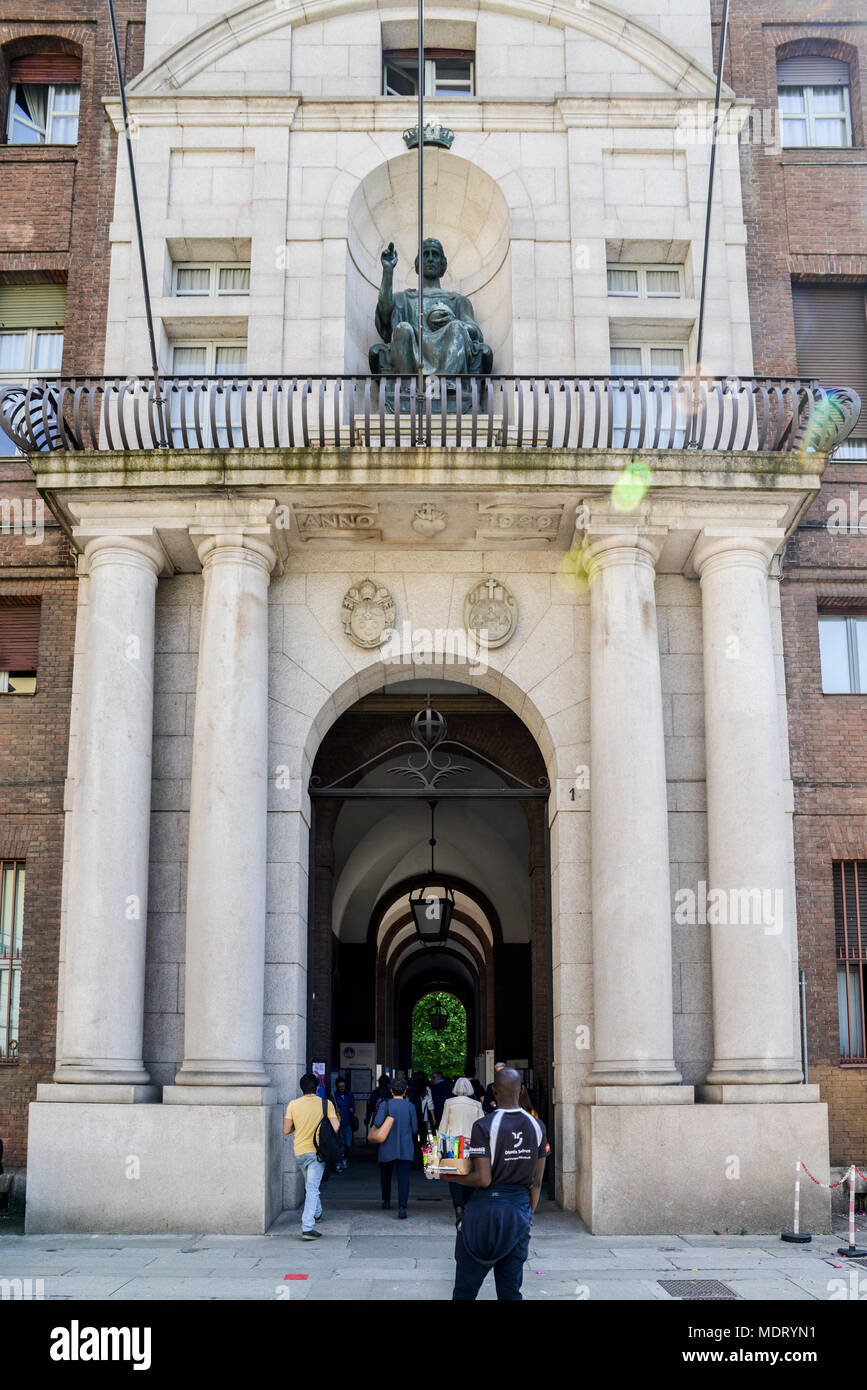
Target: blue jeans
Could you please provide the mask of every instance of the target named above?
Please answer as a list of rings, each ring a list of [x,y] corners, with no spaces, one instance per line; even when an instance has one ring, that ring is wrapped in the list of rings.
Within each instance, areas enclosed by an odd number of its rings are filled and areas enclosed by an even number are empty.
[[[345,1125],[341,1127],[341,1131],[344,1143],[344,1161],[345,1161],[351,1148],[353,1133],[351,1125]]]
[[[322,1215],[320,1186],[325,1169],[324,1165],[315,1153],[305,1153],[297,1156],[297,1163],[304,1176],[305,1182],[305,1198],[301,1221],[303,1233],[314,1229],[315,1220]]]

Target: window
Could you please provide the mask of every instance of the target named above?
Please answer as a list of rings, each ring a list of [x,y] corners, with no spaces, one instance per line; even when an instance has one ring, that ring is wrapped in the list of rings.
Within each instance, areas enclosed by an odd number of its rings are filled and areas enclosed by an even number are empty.
[[[30,328],[14,331],[0,330],[0,379],[20,381],[31,378],[38,378],[59,373],[61,365],[63,345],[63,331]]]
[[[856,437],[867,436],[867,302],[864,285],[793,283],[792,291],[798,374],[804,380],[817,380],[826,388],[848,387],[858,392],[862,402],[862,411],[854,430]]]
[[[818,55],[807,55],[779,61],[777,65],[778,95],[783,147],[846,147],[852,144],[849,85],[850,77],[848,63]]]
[[[7,129],[7,139],[10,144],[26,145],[43,144],[76,144],[78,139],[81,69],[81,58],[63,54],[44,54],[34,53],[11,59],[9,72],[10,84]]]
[[[862,616],[845,616],[836,614],[820,613],[818,618],[821,668],[823,694],[867,694],[867,612]]]
[[[681,298],[683,293],[681,271],[679,267],[609,265],[607,270],[608,280],[608,296],[613,297],[640,298]]]
[[[424,49],[424,93],[431,96],[472,95],[474,91],[474,53],[470,51],[457,51],[442,49]],[[383,55],[383,94],[389,96],[413,97],[418,95],[418,53],[416,49],[385,51]]]
[[[0,1063],[12,1063],[17,1060],[19,1023],[25,868],[23,861],[7,860],[0,862]]]
[[[175,377],[189,376],[198,379],[217,376],[233,377],[246,375],[247,349],[244,342],[217,341],[176,343],[173,348],[172,366]],[[242,443],[241,420],[242,390],[229,385],[215,400],[216,438],[211,427],[208,394],[203,392],[199,398],[199,426],[204,447],[230,447],[229,426],[232,431],[231,444],[238,446]],[[186,427],[186,442],[191,448],[198,445],[195,414],[196,408],[195,392],[190,390],[173,390],[171,396],[170,418],[173,442],[176,447],[185,447],[184,432]]]
[[[197,264],[176,264],[173,269],[173,294],[178,297],[203,296],[249,295],[250,279],[250,266],[246,264],[201,263]]]
[[[867,1064],[865,1049],[865,1012],[867,976],[867,861],[841,861],[833,864],[833,874],[837,968],[838,1012],[840,1035],[840,1054],[842,1062]]]
[[[17,284],[0,286],[0,386],[6,383],[26,385],[34,380],[58,375],[61,369],[66,290],[64,284]],[[0,431],[0,456],[15,454],[15,446],[5,434]]]
[[[611,348],[611,376],[628,378],[641,377],[678,377],[683,375],[686,351],[684,347],[642,344],[631,346],[616,346]],[[637,446],[640,432],[640,396],[632,392],[631,424],[628,438],[626,431],[627,397],[630,387],[627,381],[624,391],[614,390],[612,397],[613,428],[612,441],[614,448],[629,448]],[[670,392],[645,394],[649,419],[649,435],[645,433],[645,443],[659,424],[661,442],[666,442],[673,423],[672,409],[678,409],[674,394]],[[685,442],[686,420],[675,418],[672,447],[682,448]]]
[[[35,693],[37,672],[41,609],[39,599],[23,598],[0,598],[0,696]],[[2,516],[3,529],[16,520],[11,504],[7,503]]]
[[[867,437],[850,437],[834,450],[834,459],[860,459],[867,460]]]

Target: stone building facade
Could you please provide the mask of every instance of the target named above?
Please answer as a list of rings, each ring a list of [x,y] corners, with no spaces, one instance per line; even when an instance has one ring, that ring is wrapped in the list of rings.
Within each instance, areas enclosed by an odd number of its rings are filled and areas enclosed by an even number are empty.
[[[820,651],[820,622],[840,623],[867,610],[865,515],[867,472],[867,414],[863,413],[851,439],[834,453],[818,495],[787,544],[783,561],[781,593],[794,803],[794,826],[800,957],[806,977],[806,1029],[810,1074],[829,1106],[832,1163],[844,1166],[867,1155],[867,1063],[860,1020],[867,974],[867,930],[859,942],[853,865],[867,862],[867,774],[863,753],[867,728],[864,696],[829,682]],[[812,357],[810,327],[795,317],[796,296],[841,293],[860,310],[861,337],[848,332],[844,313],[822,321],[825,351],[846,356],[851,364],[848,381],[864,395],[867,378],[867,172],[864,165],[865,122],[864,75],[867,70],[867,24],[860,6],[840,4],[818,15],[810,4],[761,3],[732,9],[727,77],[738,95],[750,99],[758,116],[770,113],[777,120],[757,119],[742,152],[753,346],[756,370],[773,374],[822,374]],[[795,57],[803,66],[792,75],[806,87],[836,82],[846,97],[831,104],[848,108],[849,127],[836,147],[812,129],[805,143],[791,144],[777,117],[779,83],[792,81],[780,64]],[[843,938],[841,875],[849,875],[846,942]],[[849,1018],[842,979],[845,948],[849,947]]]
[[[347,778],[362,793],[387,786],[389,739],[430,688],[460,738],[463,782],[437,815],[437,869],[456,884],[455,922],[443,966],[474,1007],[476,1045],[499,1042],[497,992],[503,979],[532,1019],[523,1036],[554,1134],[557,1199],[599,1231],[770,1228],[788,1219],[792,1168],[799,1153],[828,1175],[827,1108],[802,1080],[791,785],[778,558],[819,488],[827,451],[854,426],[851,400],[826,409],[810,392],[755,387],[738,148],[720,148],[702,385],[692,383],[709,150],[705,124],[713,92],[710,15],[703,0],[633,3],[429,5],[432,83],[440,53],[460,53],[469,91],[430,94],[427,118],[455,136],[426,151],[426,231],[447,249],[446,289],[469,298],[495,366],[449,409],[448,379],[431,376],[421,426],[368,374],[383,248],[393,241],[404,291],[417,244],[413,99],[382,93],[389,54],[404,52],[414,6],[264,0],[231,10],[216,0],[179,16],[172,4],[147,6],[144,69],[128,90],[166,406],[155,408],[126,170],[117,169],[103,385],[7,404],[7,421],[29,448],[41,492],[81,553],[69,761],[56,1070],[30,1110],[28,1229],[261,1230],[300,1194],[294,1160],[279,1138],[280,1109],[316,1052],[342,1043],[356,979],[374,987],[370,1043],[396,1062],[403,999],[432,979],[404,895],[427,872],[429,828],[421,806],[382,798],[328,812],[322,794]],[[497,640],[468,651],[477,607],[497,626]],[[805,1194],[806,1219],[828,1219],[819,1189]],[[750,107],[724,91],[732,120]],[[418,637],[450,633],[450,651]]]
[[[32,7],[6,2],[0,8],[0,388],[19,373],[98,375],[103,368],[109,256],[108,230],[113,196],[117,136],[103,108],[103,97],[117,87],[108,14],[103,4],[44,0],[35,19]],[[5,436],[0,451],[0,623],[25,607],[38,610],[38,665],[34,693],[0,694],[0,858],[7,867],[6,889],[24,885],[24,937],[5,968],[20,979],[11,1008],[8,989],[0,984],[0,1138],[4,1143],[4,1201],[17,1200],[26,1157],[27,1109],[39,1082],[50,1080],[55,1063],[63,833],[77,582],[70,539],[39,498],[28,461]],[[144,6],[118,5],[119,28],[128,73],[139,71],[143,53]],[[15,93],[25,90],[43,130],[14,126]],[[51,129],[48,106],[59,89],[76,115]]]

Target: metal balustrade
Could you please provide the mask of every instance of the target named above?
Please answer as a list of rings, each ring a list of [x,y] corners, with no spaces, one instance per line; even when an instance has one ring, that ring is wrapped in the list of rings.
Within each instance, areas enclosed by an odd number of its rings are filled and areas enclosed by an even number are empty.
[[[860,415],[860,398],[851,388],[829,389],[796,379],[576,377],[566,376],[427,377],[420,410],[415,377],[319,376],[162,377],[159,408],[152,378],[57,379],[0,387],[0,427],[24,453],[91,450],[136,452],[168,447],[177,450],[355,448],[590,449],[827,452],[851,433]]]

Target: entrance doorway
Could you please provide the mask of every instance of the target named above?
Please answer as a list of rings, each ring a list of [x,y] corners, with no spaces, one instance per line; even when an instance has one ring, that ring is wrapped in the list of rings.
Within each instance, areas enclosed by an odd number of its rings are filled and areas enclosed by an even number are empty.
[[[552,1131],[551,940],[546,768],[536,742],[518,717],[497,699],[456,683],[405,683],[359,701],[333,725],[321,743],[312,771],[308,1042],[309,1064],[324,1063],[327,1076],[345,1075],[355,1095],[363,1141],[366,1100],[380,1073],[421,1069],[414,1050],[419,1006],[434,996],[450,999],[461,1013],[460,1043],[449,1024],[449,1065],[439,1067],[453,1080],[462,1073],[488,1083],[495,1059],[517,1066],[531,1090],[538,1111]],[[437,897],[448,894],[453,903],[447,936],[435,941],[421,939],[409,899],[423,889]]]
[[[411,1068],[413,1072],[424,1072],[429,1076],[438,1070],[445,1076],[455,1077],[473,1073],[474,1065],[469,1056],[466,1008],[454,994],[436,990],[422,996],[413,1008],[411,1019]]]

